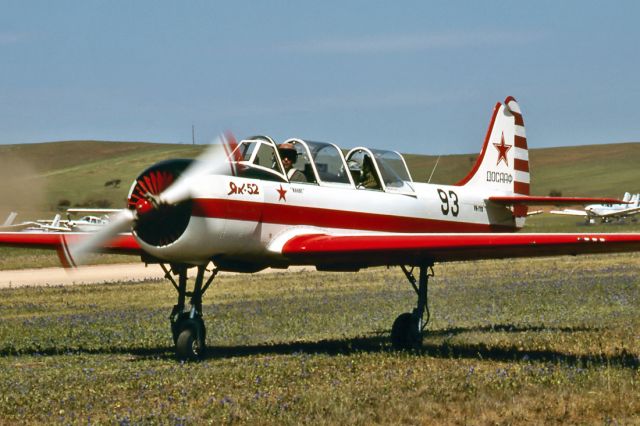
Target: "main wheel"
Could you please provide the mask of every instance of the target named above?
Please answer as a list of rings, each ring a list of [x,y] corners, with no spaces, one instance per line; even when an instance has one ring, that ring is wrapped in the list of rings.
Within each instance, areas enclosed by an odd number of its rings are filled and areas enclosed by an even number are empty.
[[[179,360],[188,360],[193,361],[198,360],[203,356],[205,348],[204,339],[200,336],[198,334],[194,327],[185,327],[179,334],[176,343],[176,354]]]
[[[399,350],[407,350],[419,348],[422,344],[422,334],[420,328],[418,319],[413,316],[412,314],[407,312],[402,314],[397,317],[393,324],[391,332],[391,340],[393,347]]]
[[[190,318],[190,311],[185,311],[178,315],[176,319],[171,322],[171,331],[174,345],[176,345],[179,336],[182,330],[189,326],[186,324],[190,323],[192,326],[199,328],[200,334],[202,341],[206,341],[206,328],[203,320],[201,316],[197,316],[193,319]]]

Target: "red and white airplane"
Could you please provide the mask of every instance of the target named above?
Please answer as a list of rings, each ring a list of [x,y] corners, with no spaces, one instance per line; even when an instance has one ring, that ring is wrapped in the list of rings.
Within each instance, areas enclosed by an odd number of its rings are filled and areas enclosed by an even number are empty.
[[[178,292],[178,300],[171,314],[171,329],[179,358],[193,359],[203,355],[206,331],[202,315],[202,298],[218,271],[255,272],[268,267],[285,268],[291,265],[313,265],[320,271],[351,271],[374,266],[399,265],[417,294],[416,308],[397,317],[390,332],[393,345],[401,349],[419,346],[428,317],[428,278],[434,263],[451,261],[634,251],[640,250],[640,234],[549,234],[513,233],[523,227],[529,205],[612,203],[620,200],[595,198],[538,197],[529,195],[530,171],[523,116],[516,101],[511,97],[495,106],[479,158],[468,175],[454,186],[414,182],[400,153],[356,147],[345,155],[333,144],[296,139],[289,140],[297,155],[286,154],[298,170],[298,177],[285,169],[276,144],[269,137],[254,137],[237,143],[230,137],[224,138],[223,150],[210,150],[197,160],[173,160],[157,163],[141,173],[130,188],[128,207],[97,234],[0,232],[0,245],[55,248],[66,265],[82,262],[86,253],[97,250],[140,255],[143,262],[160,264]],[[192,290],[188,291],[186,270],[196,266],[197,274]],[[211,261],[215,269],[205,281],[206,267]]]

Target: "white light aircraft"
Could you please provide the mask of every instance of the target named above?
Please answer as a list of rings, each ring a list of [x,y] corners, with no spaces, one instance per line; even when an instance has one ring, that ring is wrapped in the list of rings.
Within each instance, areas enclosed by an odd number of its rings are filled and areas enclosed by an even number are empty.
[[[67,211],[67,220],[62,222],[68,227],[70,231],[79,232],[93,232],[101,230],[104,226],[108,224],[110,220],[110,215],[112,215],[120,212],[120,209],[81,208],[69,208]],[[71,219],[72,214],[86,214],[77,219]]]
[[[56,214],[53,219],[39,219],[35,221],[30,221],[18,223],[14,223],[17,213],[12,211],[5,221],[0,227],[0,231],[42,232],[40,231],[53,232],[95,232],[101,229],[109,223],[109,214],[120,213],[121,209],[101,209],[79,208],[72,208],[67,210],[67,220],[62,220],[60,214]],[[86,215],[76,219],[71,219],[71,214],[86,213],[101,214],[101,216],[90,215]]]
[[[607,223],[616,220],[621,221],[629,217],[635,216],[640,213],[640,194],[635,194],[632,196],[629,192],[625,192],[622,203],[606,203],[592,204],[585,206],[584,210],[569,209],[557,210],[551,210],[550,213],[554,214],[584,217],[586,224],[594,224],[598,218],[603,223]]]
[[[219,271],[255,272],[268,267],[286,268],[292,265],[312,265],[324,271],[353,271],[372,266],[399,266],[417,294],[415,309],[398,316],[391,329],[391,341],[396,348],[419,347],[428,318],[428,278],[435,263],[451,261],[634,251],[640,250],[640,234],[565,234],[513,233],[523,227],[529,205],[612,203],[620,201],[606,198],[539,197],[529,195],[530,167],[523,117],[516,101],[511,97],[495,106],[479,158],[468,175],[454,186],[414,182],[400,153],[359,147],[350,150],[346,156],[334,144],[295,139],[286,141],[289,152],[280,154],[277,145],[268,137],[253,137],[237,143],[229,136],[223,138],[223,150],[209,150],[197,160],[174,160],[159,162],[142,172],[129,190],[128,208],[113,217],[111,223],[96,233],[0,233],[0,245],[55,248],[66,265],[82,263],[87,253],[97,250],[138,255],[147,263],[159,263],[177,291],[177,302],[171,314],[171,331],[179,359],[197,359],[204,353],[206,329],[202,315],[202,298]],[[198,268],[192,290],[187,284],[187,268]],[[293,163],[298,172],[284,171],[287,163]],[[213,272],[205,279],[207,264],[214,263]]]
[[[56,214],[52,220],[43,220],[29,221],[17,223],[14,223],[17,216],[17,212],[11,212],[2,226],[0,224],[0,231],[20,231],[24,232],[41,231],[70,231],[71,229],[67,227],[60,226],[61,218],[60,214]]]

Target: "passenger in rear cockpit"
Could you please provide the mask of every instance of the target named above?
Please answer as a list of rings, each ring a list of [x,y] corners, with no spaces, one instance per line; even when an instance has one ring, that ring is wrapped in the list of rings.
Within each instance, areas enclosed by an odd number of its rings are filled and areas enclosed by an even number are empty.
[[[281,158],[285,173],[290,182],[307,182],[307,179],[304,174],[293,166],[297,159],[297,152],[293,144],[289,143],[283,143],[278,147],[278,151]]]
[[[376,189],[380,190],[382,188],[377,176],[373,163],[371,159],[368,155],[365,155],[363,160],[362,169],[359,180],[357,184],[358,187],[369,189]]]

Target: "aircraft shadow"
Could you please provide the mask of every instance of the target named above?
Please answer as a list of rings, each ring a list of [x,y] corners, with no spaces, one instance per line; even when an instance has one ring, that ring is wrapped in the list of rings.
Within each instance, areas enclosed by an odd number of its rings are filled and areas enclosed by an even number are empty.
[[[513,346],[505,347],[490,347],[482,343],[475,344],[443,342],[433,343],[429,342],[431,337],[450,337],[467,332],[504,332],[547,331],[567,333],[600,330],[592,327],[572,327],[520,326],[504,324],[464,328],[460,327],[429,331],[421,349],[406,352],[409,356],[449,359],[477,359],[495,361],[519,362],[524,361],[553,362],[584,368],[591,366],[615,366],[634,369],[640,368],[640,356],[624,351],[614,355],[595,353],[577,355],[553,350],[530,350]],[[292,342],[269,344],[225,346],[210,345],[207,349],[204,359],[220,359],[264,355],[313,354],[344,355],[360,352],[394,352],[389,341],[389,331],[381,331],[365,337],[320,340],[312,342]],[[68,354],[113,354],[132,355],[132,361],[151,359],[174,359],[174,349],[170,346],[159,346],[142,348],[68,348],[60,347],[23,350],[18,353],[12,348],[0,348],[0,357],[28,355],[45,356],[56,356]]]
[[[615,355],[607,355],[598,353],[578,355],[551,350],[533,350],[521,349],[514,346],[506,347],[489,347],[483,343],[475,344],[442,342],[438,343],[429,343],[429,337],[449,337],[466,332],[502,332],[549,331],[567,333],[586,331],[598,331],[600,328],[586,327],[561,327],[529,326],[525,327],[506,324],[465,328],[460,327],[429,331],[421,349],[406,352],[411,355],[445,359],[455,358],[460,359],[478,359],[496,361],[527,361],[554,362],[584,368],[591,366],[618,366],[626,368],[636,369],[640,367],[640,357],[625,351]],[[298,353],[339,355],[347,355],[357,352],[395,352],[389,341],[389,331],[384,331],[368,337],[323,340],[315,342],[296,342],[276,344],[210,347],[206,358],[228,358],[270,354],[277,355]]]

